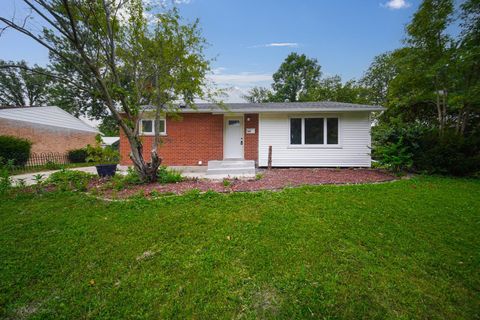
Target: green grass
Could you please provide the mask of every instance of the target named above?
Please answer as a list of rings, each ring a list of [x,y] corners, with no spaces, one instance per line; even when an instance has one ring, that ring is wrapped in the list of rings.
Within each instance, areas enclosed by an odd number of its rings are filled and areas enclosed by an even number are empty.
[[[244,193],[227,195],[191,193],[181,197],[108,203],[77,193],[57,193],[11,196],[0,200],[0,317],[10,318],[57,319],[186,318],[207,319],[266,318],[383,319],[387,318],[418,319],[469,319],[480,318],[480,181],[431,177],[374,185],[305,187],[278,192]]]

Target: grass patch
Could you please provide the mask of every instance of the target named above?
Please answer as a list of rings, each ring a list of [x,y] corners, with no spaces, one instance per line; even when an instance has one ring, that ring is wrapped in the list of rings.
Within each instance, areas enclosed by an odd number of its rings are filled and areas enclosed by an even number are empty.
[[[26,315],[35,318],[85,318],[108,319],[131,318],[197,318],[201,319],[262,318],[288,319],[303,318],[422,318],[463,319],[479,317],[480,265],[480,240],[478,236],[480,219],[480,182],[475,180],[423,177],[416,179],[372,185],[304,187],[275,192],[239,193],[227,195],[192,192],[180,197],[168,197],[150,201],[140,198],[134,201],[106,203],[78,193],[63,192],[8,196],[0,200],[0,317],[17,318]]]

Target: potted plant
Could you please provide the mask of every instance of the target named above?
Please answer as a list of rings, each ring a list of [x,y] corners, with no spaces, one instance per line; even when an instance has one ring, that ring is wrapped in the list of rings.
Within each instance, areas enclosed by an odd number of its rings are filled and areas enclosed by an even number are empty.
[[[111,177],[115,175],[116,170],[119,159],[119,155],[117,151],[109,147],[102,148],[100,145],[92,146],[88,144],[86,149],[88,156],[86,159],[89,162],[94,162],[96,167],[97,172],[100,177]]]

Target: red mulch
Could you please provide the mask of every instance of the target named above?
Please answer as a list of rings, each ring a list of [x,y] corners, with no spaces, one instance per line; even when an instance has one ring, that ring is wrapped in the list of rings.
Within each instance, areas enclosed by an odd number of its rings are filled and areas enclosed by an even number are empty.
[[[372,169],[336,169],[316,168],[312,169],[308,168],[297,168],[295,169],[276,169],[266,170],[260,173],[263,175],[261,179],[242,180],[230,179],[230,185],[225,187],[223,181],[215,181],[204,179],[189,179],[179,183],[167,184],[152,183],[145,185],[131,186],[126,189],[118,191],[114,191],[110,189],[102,190],[102,183],[96,183],[90,187],[99,189],[101,196],[121,198],[126,198],[141,192],[148,196],[153,191],[163,194],[182,194],[192,189],[196,189],[202,192],[210,190],[218,192],[228,192],[270,190],[276,190],[288,187],[304,185],[335,184],[352,184],[381,182],[395,180],[394,176],[384,171]]]

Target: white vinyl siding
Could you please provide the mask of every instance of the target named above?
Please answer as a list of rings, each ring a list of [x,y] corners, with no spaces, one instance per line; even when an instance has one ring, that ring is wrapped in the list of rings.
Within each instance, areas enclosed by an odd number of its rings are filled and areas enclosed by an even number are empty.
[[[369,112],[345,112],[336,114],[316,113],[295,114],[281,113],[261,113],[259,119],[259,166],[267,166],[268,162],[268,152],[269,146],[272,146],[272,166],[281,167],[370,167],[371,163],[370,150],[371,139],[370,134],[371,125]],[[319,145],[294,145],[290,144],[290,118],[308,118],[313,117],[338,118],[338,144],[332,145],[327,144]]]

